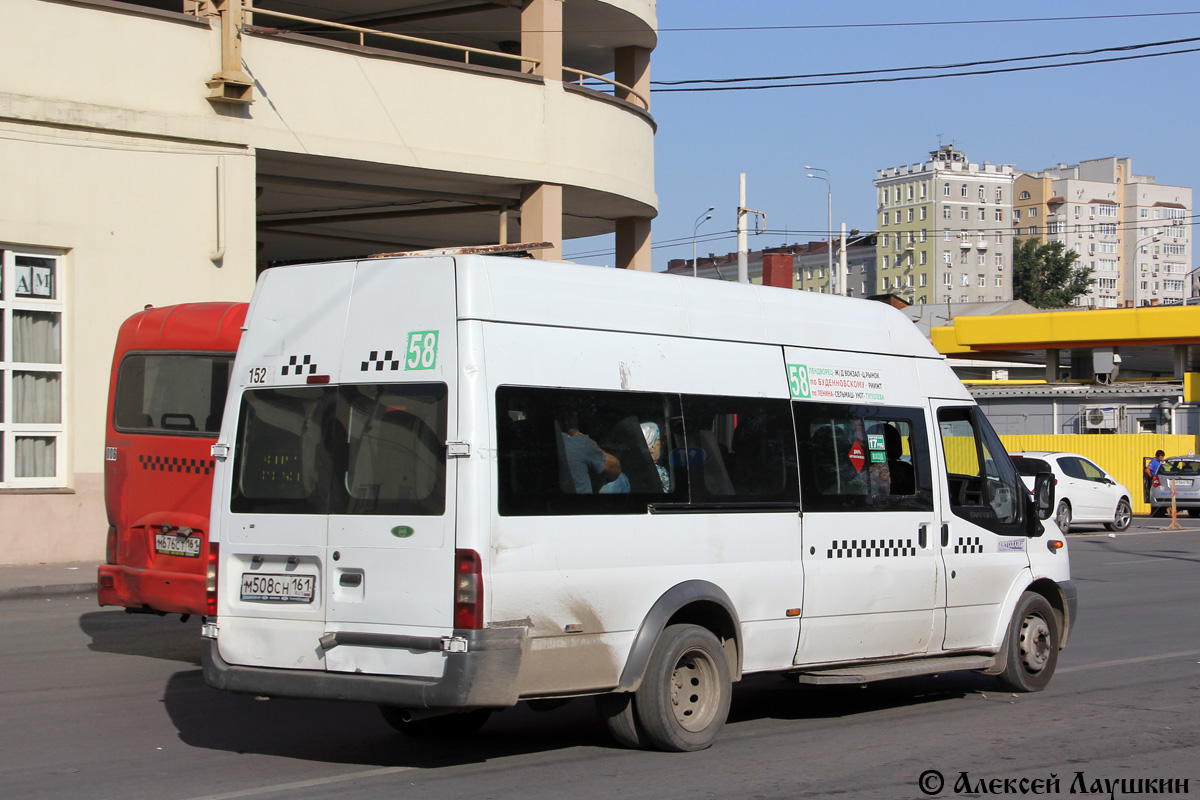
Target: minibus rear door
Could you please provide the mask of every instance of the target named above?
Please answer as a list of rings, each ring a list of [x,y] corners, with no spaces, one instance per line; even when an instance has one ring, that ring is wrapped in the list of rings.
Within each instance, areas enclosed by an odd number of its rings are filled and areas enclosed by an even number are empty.
[[[443,655],[431,645],[452,634],[455,525],[455,461],[447,458],[447,443],[457,438],[455,279],[453,259],[447,257],[442,264],[395,259],[359,262],[343,342],[340,421],[346,429],[346,508],[330,517],[326,583],[326,642],[339,644],[326,650],[326,668],[331,671],[435,677],[442,675]]]

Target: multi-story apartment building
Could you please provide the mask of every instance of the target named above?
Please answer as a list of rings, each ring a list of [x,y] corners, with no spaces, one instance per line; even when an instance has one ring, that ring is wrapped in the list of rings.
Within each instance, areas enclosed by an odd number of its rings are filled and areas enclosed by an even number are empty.
[[[1039,237],[1043,241],[1060,241],[1080,255],[1078,262],[1091,267],[1094,283],[1087,294],[1077,299],[1077,305],[1109,308],[1181,303],[1194,294],[1191,284],[1190,212],[1193,204],[1191,188],[1158,184],[1153,176],[1134,175],[1130,158],[1105,157],[1072,165],[1062,164],[1042,171],[1017,173],[1012,224],[1013,238]]]
[[[170,0],[5,0],[0,44],[0,268],[0,562],[17,563],[103,558],[106,526],[102,486],[106,387],[119,322],[147,304],[248,299],[258,270],[274,264],[435,247],[545,241],[542,257],[559,256],[564,239],[615,233],[618,266],[650,269],[650,222],[658,205],[653,183],[654,122],[649,111],[649,62],[656,40],[655,0],[452,0],[254,0]]]
[[[927,162],[879,170],[874,181],[878,201],[877,293],[893,293],[911,303],[1004,301],[1012,299],[1010,222],[1014,174],[1012,166],[970,162],[962,151],[948,145],[931,152]]]

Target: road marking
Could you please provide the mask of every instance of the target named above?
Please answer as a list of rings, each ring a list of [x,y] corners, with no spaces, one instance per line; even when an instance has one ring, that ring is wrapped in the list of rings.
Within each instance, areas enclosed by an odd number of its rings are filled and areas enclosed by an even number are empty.
[[[278,784],[218,794],[212,794],[193,798],[189,800],[225,800],[271,794],[297,789],[308,788],[361,779],[400,773],[417,769],[416,767],[391,767],[370,770],[323,778],[315,778],[310,780]]]
[[[1095,669],[1134,664],[1169,659],[1200,656],[1200,650],[1191,650],[1164,654],[1088,664],[1056,669],[1056,673],[1067,673]]]

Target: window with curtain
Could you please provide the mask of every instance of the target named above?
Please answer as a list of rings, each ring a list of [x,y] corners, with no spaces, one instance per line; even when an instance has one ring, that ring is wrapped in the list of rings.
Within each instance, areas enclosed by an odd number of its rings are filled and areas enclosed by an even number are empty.
[[[0,311],[3,321],[0,331],[0,416],[0,488],[65,486],[63,408],[63,336],[62,257],[56,254],[0,245]]]

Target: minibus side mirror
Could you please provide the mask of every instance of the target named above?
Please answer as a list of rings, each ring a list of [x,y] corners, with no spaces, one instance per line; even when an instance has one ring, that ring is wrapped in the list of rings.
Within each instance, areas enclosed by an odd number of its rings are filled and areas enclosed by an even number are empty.
[[[1040,472],[1035,477],[1033,493],[1033,502],[1037,516],[1041,521],[1050,518],[1054,510],[1055,498],[1055,479],[1053,474],[1049,472]]]

